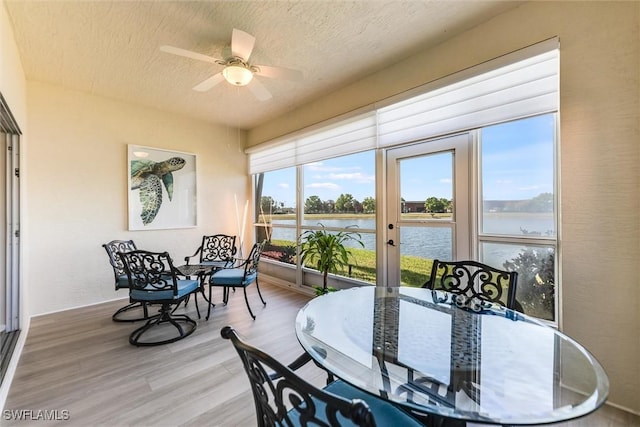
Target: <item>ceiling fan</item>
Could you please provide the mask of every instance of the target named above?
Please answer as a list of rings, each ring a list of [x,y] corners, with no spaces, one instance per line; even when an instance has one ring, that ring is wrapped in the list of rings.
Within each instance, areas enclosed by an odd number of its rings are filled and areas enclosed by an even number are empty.
[[[282,78],[295,81],[302,80],[302,72],[282,67],[250,64],[249,59],[255,43],[255,37],[241,30],[233,29],[231,44],[231,55],[223,59],[216,58],[206,55],[176,47],[165,45],[160,47],[160,51],[224,66],[223,70],[193,87],[194,90],[203,92],[211,89],[218,84],[225,80],[229,83],[236,86],[247,86],[257,98],[262,101],[269,100],[273,96],[258,79],[253,79],[254,75],[272,78]]]

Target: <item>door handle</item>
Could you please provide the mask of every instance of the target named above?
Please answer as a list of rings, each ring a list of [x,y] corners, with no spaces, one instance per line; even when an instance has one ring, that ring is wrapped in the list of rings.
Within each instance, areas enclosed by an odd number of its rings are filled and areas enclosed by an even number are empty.
[[[396,246],[393,239],[389,239],[387,242],[388,245],[396,247],[394,246]]]

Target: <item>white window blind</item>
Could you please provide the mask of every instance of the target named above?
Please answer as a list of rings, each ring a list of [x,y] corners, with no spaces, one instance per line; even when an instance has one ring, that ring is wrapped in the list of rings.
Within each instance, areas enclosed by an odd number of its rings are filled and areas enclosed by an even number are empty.
[[[376,148],[376,133],[375,110],[328,125],[305,131],[274,141],[266,146],[247,150],[249,154],[249,173],[252,174],[274,170],[364,151]]]
[[[554,38],[503,56],[428,84],[384,101],[375,110],[342,120],[337,119],[326,125],[321,124],[247,150],[249,157],[249,170],[251,174],[284,168],[363,151],[481,127],[497,123],[558,110],[559,102],[559,62],[558,39]]]
[[[429,90],[425,93],[378,109],[378,126],[379,136],[378,145],[381,147],[480,127],[527,116],[556,111],[559,103],[559,57],[556,40],[554,49],[478,74],[479,69],[493,66],[514,59],[506,56],[466,71],[465,74],[477,74],[464,80],[459,76],[452,76],[446,80],[457,80],[457,82],[445,85],[440,81],[437,89]],[[554,45],[547,42],[544,46],[536,46],[537,50]],[[521,56],[523,52],[518,52],[512,56]]]
[[[255,152],[248,150],[249,156],[249,173],[253,174],[290,167],[295,165],[296,141],[295,139],[281,141],[270,146]]]

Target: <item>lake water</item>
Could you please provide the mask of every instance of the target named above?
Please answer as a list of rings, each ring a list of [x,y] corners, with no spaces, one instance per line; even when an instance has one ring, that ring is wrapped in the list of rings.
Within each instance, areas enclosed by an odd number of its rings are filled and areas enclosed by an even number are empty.
[[[441,227],[403,227],[400,233],[400,247],[402,255],[412,255],[432,259],[452,259],[451,248],[452,235],[450,229]],[[546,236],[555,234],[553,214],[484,213],[482,228],[484,233],[521,236],[525,234],[536,236]],[[362,232],[361,229],[375,229],[375,221],[372,217],[361,219],[333,219],[307,220],[306,225],[316,225],[320,222],[327,227],[344,227],[355,224],[366,249],[375,250],[375,233]],[[485,247],[489,252],[484,253],[485,263],[492,259],[511,259],[519,251],[522,246],[492,244]],[[272,239],[296,241],[296,232],[294,228],[282,228],[274,227]],[[279,220],[275,217],[272,224],[295,225],[295,219]],[[352,242],[348,242],[345,246],[360,247]]]

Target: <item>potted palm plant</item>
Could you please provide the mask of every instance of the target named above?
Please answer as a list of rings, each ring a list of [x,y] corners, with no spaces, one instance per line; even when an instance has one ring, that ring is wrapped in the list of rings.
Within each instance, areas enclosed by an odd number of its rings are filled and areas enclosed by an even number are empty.
[[[338,269],[342,270],[349,265],[349,258],[353,256],[349,250],[345,247],[344,243],[348,241],[353,241],[364,247],[359,233],[350,230],[346,231],[331,232],[327,231],[323,224],[319,223],[322,228],[319,230],[309,230],[301,234],[300,239],[301,261],[302,265],[308,264],[315,267],[323,276],[323,284],[322,288],[316,286],[316,295],[322,295],[336,289],[327,287],[328,277],[329,272],[336,273]],[[358,227],[354,225],[346,228],[348,229]]]

